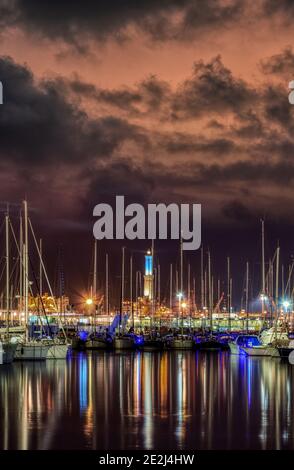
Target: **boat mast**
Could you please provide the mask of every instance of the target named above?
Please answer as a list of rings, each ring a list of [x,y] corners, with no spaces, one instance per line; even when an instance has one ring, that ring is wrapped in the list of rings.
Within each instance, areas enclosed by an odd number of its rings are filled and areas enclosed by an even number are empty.
[[[42,283],[43,279],[43,275],[42,258],[42,254],[43,248],[42,243],[42,239],[40,239],[40,244],[39,248],[40,252],[40,256],[39,273],[39,286],[40,298],[42,298],[43,292],[42,293],[43,289]]]
[[[134,328],[134,318],[133,301],[133,258],[131,254],[130,259],[130,300],[132,324],[133,330]]]
[[[227,257],[227,297],[228,319],[228,323],[229,331],[231,331],[231,293],[230,288],[231,284],[230,279],[230,257]]]
[[[180,247],[180,299],[181,317],[181,329],[182,339],[183,337],[183,307],[182,309],[183,295],[183,245],[182,234],[181,232]]]
[[[158,290],[157,288],[158,294],[157,293],[159,308],[160,308],[161,295],[160,284],[160,265],[158,262],[158,272],[157,270],[158,276]]]
[[[20,211],[19,226],[19,276],[19,315],[21,314],[23,306],[23,233],[22,220],[21,213]]]
[[[265,284],[265,261],[264,256],[265,258],[264,251],[264,221],[265,220],[261,219],[262,241],[261,239],[262,245],[262,288],[261,294],[262,308],[262,316],[263,320],[265,320],[264,315],[264,308]]]
[[[28,213],[27,202],[26,200],[23,202],[24,206],[24,241],[24,310],[25,316],[26,336],[26,340],[27,342],[29,338],[28,321],[28,296],[29,282],[28,275],[29,277],[28,268]]]
[[[275,341],[277,338],[277,328],[279,317],[279,311],[278,307],[279,301],[279,271],[280,251],[280,247],[278,242],[278,244],[276,254],[276,277],[275,296]]]
[[[170,311],[172,315],[172,290],[173,274],[173,267],[171,262],[170,264],[170,297],[169,301]]]
[[[246,331],[248,335],[249,327],[249,318],[248,301],[249,296],[248,298],[249,291],[248,293],[249,285],[249,263],[247,260],[246,265],[246,285],[245,290],[245,303],[246,321]]]
[[[210,336],[212,337],[213,328],[212,313],[212,295],[211,276],[211,261],[210,250],[208,250],[208,295],[209,307],[210,325]]]
[[[152,263],[152,274],[151,293],[151,330],[153,326],[154,315],[155,311],[155,279],[154,272],[155,274],[154,261],[154,239],[152,239],[151,251]]]
[[[8,208],[7,211],[5,218],[6,238],[6,319],[7,337],[9,334],[9,325],[10,305],[10,299],[9,284],[10,270],[9,249],[9,221]]]
[[[94,256],[93,275],[93,298],[96,305],[97,295],[97,241],[95,238],[94,245]]]
[[[189,311],[190,323],[190,327],[191,325],[191,288],[190,284],[191,280],[191,272],[190,263],[188,263],[188,272],[187,277],[188,275],[187,291],[188,289],[187,298],[187,302]]]
[[[107,316],[109,316],[109,266],[108,257],[108,253],[106,253],[105,266],[105,308]]]
[[[204,301],[204,286],[203,269],[203,246],[201,246],[201,310],[203,313]]]
[[[123,310],[124,298],[124,285],[125,267],[125,247],[122,247],[122,256],[121,275],[121,297],[120,316],[120,327],[121,329],[122,321]]]

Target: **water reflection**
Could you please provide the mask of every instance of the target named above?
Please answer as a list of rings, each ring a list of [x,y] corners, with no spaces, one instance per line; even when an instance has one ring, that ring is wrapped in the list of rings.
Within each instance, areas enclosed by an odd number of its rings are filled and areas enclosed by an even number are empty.
[[[0,366],[0,449],[7,449],[104,449],[146,448],[165,449],[187,448],[202,449],[213,448],[294,449],[294,407],[292,397],[294,378],[294,367],[269,358],[249,358],[219,354],[211,354],[187,352],[141,353],[99,353],[88,354],[79,353],[67,362],[51,361],[44,363],[16,363],[11,366]]]

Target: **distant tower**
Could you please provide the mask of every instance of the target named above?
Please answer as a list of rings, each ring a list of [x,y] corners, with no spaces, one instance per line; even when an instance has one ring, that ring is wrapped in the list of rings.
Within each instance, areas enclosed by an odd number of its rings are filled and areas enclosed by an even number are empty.
[[[152,291],[153,283],[153,264],[151,250],[148,250],[145,256],[145,265],[144,286],[144,296],[148,298],[150,300],[152,300],[153,295]]]

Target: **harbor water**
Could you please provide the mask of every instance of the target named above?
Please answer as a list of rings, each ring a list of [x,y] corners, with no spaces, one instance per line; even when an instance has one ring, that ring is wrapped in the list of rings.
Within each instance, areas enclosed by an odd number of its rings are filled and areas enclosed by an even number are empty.
[[[0,367],[0,449],[165,449],[294,449],[294,367],[277,359],[237,356],[226,353],[210,353],[186,351],[166,351],[159,353],[133,352],[94,352],[75,352],[66,360],[15,364]]]

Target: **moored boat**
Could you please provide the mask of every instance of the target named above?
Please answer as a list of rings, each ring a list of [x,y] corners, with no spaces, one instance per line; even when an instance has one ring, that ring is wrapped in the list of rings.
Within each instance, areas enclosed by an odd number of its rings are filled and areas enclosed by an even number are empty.
[[[290,353],[294,351],[294,340],[291,340],[288,345],[289,346],[282,346],[277,348],[278,350],[279,355],[281,358],[282,359],[288,359],[290,354]]]
[[[111,337],[104,336],[100,335],[92,335],[86,340],[85,344],[85,348],[90,350],[111,349],[113,345],[113,341]]]
[[[161,338],[156,338],[152,337],[148,336],[150,337],[144,337],[142,341],[142,344],[139,344],[138,346],[140,350],[148,352],[158,351],[162,351],[164,347],[164,343]]]
[[[9,364],[13,362],[17,345],[9,342],[7,341],[1,341],[0,339],[0,365],[3,364]]]
[[[68,344],[63,344],[53,343],[51,346],[49,343],[49,350],[48,350],[46,359],[66,359],[69,351],[70,349],[70,345]]]
[[[115,337],[114,336],[113,345],[114,349],[119,350],[135,349],[135,340],[133,336],[124,335],[120,335]]]
[[[42,343],[43,342],[30,340],[22,343],[20,341],[17,345],[14,359],[17,361],[20,360],[30,360],[34,361],[41,360],[46,360],[47,356],[50,346]]]
[[[171,337],[167,340],[166,344],[169,349],[178,350],[192,350],[194,347],[194,342],[193,340],[190,336],[182,334],[175,336]]]
[[[277,353],[276,348],[270,345],[263,345],[257,335],[238,335],[235,341],[229,342],[229,347],[232,354],[238,354],[250,356],[266,356],[275,357]]]

